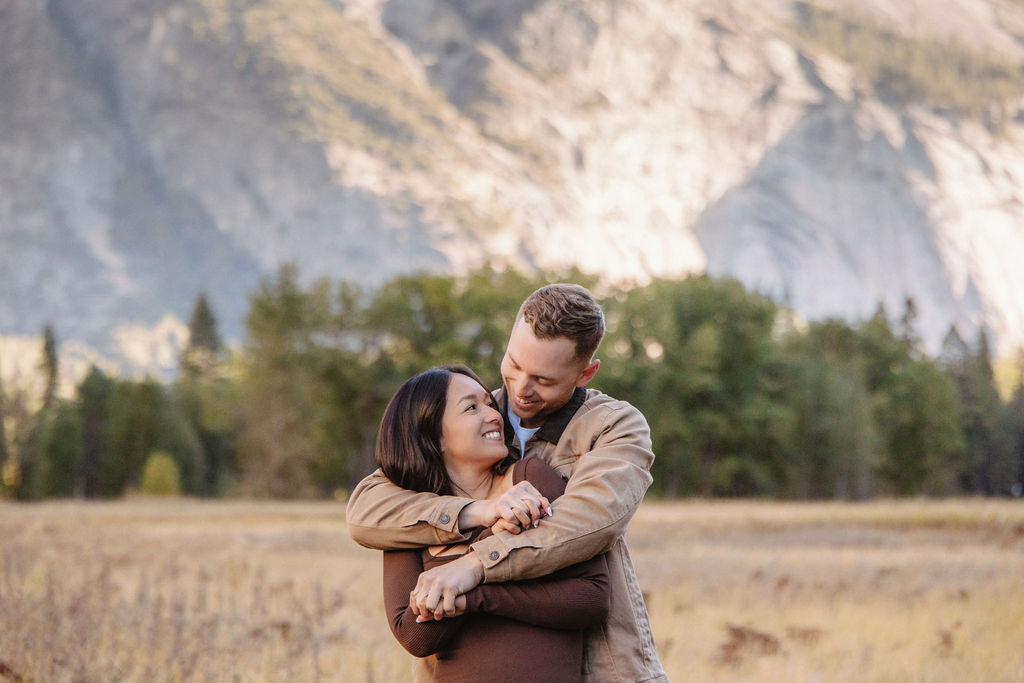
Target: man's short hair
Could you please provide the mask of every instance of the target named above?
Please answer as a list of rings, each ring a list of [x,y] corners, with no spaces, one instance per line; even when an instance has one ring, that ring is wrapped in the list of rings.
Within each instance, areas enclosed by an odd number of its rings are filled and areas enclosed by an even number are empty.
[[[591,293],[583,287],[575,284],[558,283],[545,286],[532,293],[522,304],[516,318],[522,318],[530,325],[535,336],[540,339],[550,339],[564,336],[574,343],[576,349],[574,360],[591,360],[605,333],[605,321],[603,312]]]

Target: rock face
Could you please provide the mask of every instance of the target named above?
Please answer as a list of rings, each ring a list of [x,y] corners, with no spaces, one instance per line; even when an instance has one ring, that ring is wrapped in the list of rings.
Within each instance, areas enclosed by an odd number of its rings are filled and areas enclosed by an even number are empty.
[[[425,269],[458,272],[488,261],[547,268],[572,265],[613,278],[635,280],[698,271],[734,276],[810,317],[871,315],[880,302],[897,314],[909,295],[918,304],[920,334],[934,348],[953,322],[967,335],[984,324],[1005,354],[1024,344],[1024,124],[1012,100],[998,129],[934,107],[880,99],[866,89],[851,64],[807,45],[793,28],[805,6],[781,0],[632,0],[473,0],[7,0],[0,10],[0,334],[33,334],[52,322],[61,339],[81,339],[114,354],[137,325],[167,327],[167,312],[184,319],[198,291],[206,291],[227,336],[237,338],[253,286],[283,263],[296,262],[306,277],[327,276],[374,284],[399,273]],[[872,3],[835,1],[823,4],[841,11],[875,12],[887,25],[997,53],[1013,65],[1022,62],[1024,7],[990,0]]]

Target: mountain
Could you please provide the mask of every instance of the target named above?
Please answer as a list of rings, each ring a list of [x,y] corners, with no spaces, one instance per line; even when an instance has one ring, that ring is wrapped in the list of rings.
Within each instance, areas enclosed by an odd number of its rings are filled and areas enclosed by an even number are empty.
[[[811,318],[868,316],[882,303],[893,316],[913,297],[921,335],[934,350],[952,323],[967,337],[983,324],[1004,355],[1024,345],[1024,4],[1007,0],[832,1],[725,0],[6,0],[0,11],[0,335],[29,335],[53,323],[61,340],[78,340],[143,366],[173,359],[159,343],[178,343],[195,295],[205,290],[227,338],[240,339],[248,292],[283,263],[295,262],[306,278],[325,276],[373,285],[398,274],[422,269],[457,273],[487,262],[528,268],[576,266],[618,281],[701,272],[732,276]]]

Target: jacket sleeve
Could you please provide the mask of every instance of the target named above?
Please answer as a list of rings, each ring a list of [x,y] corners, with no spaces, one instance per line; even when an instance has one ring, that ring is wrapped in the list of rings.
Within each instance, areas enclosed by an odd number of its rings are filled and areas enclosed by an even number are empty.
[[[346,511],[346,518],[350,535],[359,545],[380,550],[389,550],[458,543],[468,539],[468,534],[459,533],[458,517],[464,507],[473,502],[473,499],[414,492],[396,486],[378,469],[359,483],[349,498]]]
[[[505,532],[477,541],[472,547],[484,566],[484,582],[489,583],[528,579],[546,575],[604,552],[624,535],[628,523],[639,506],[652,480],[649,470],[654,458],[647,421],[637,409],[623,401],[611,401],[592,409],[601,412],[586,416],[590,435],[562,435],[576,440],[572,447],[580,453],[563,495],[552,504],[553,515],[542,520],[539,526],[516,535]]]
[[[462,625],[463,617],[458,617],[421,623],[416,622],[417,615],[409,608],[409,597],[423,568],[420,550],[396,550],[383,553],[383,583],[385,607],[392,633],[401,645],[411,654],[417,657],[426,657],[441,650]]]
[[[585,562],[568,567],[542,579],[482,585],[467,593],[467,612],[483,612],[547,628],[562,629],[584,629],[606,621],[610,607],[609,581],[606,557],[603,553]]]

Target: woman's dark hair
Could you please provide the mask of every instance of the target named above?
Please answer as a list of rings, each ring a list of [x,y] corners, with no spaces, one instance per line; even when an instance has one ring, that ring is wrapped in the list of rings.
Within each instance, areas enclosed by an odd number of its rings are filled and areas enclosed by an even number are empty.
[[[453,486],[445,466],[441,449],[442,421],[446,405],[448,387],[453,374],[461,374],[471,378],[490,394],[489,390],[472,370],[460,365],[434,367],[410,378],[396,392],[386,408],[378,431],[375,449],[375,461],[386,477],[398,486],[409,490],[447,495],[453,495]],[[515,460],[511,454],[493,466],[495,474],[502,474]]]

